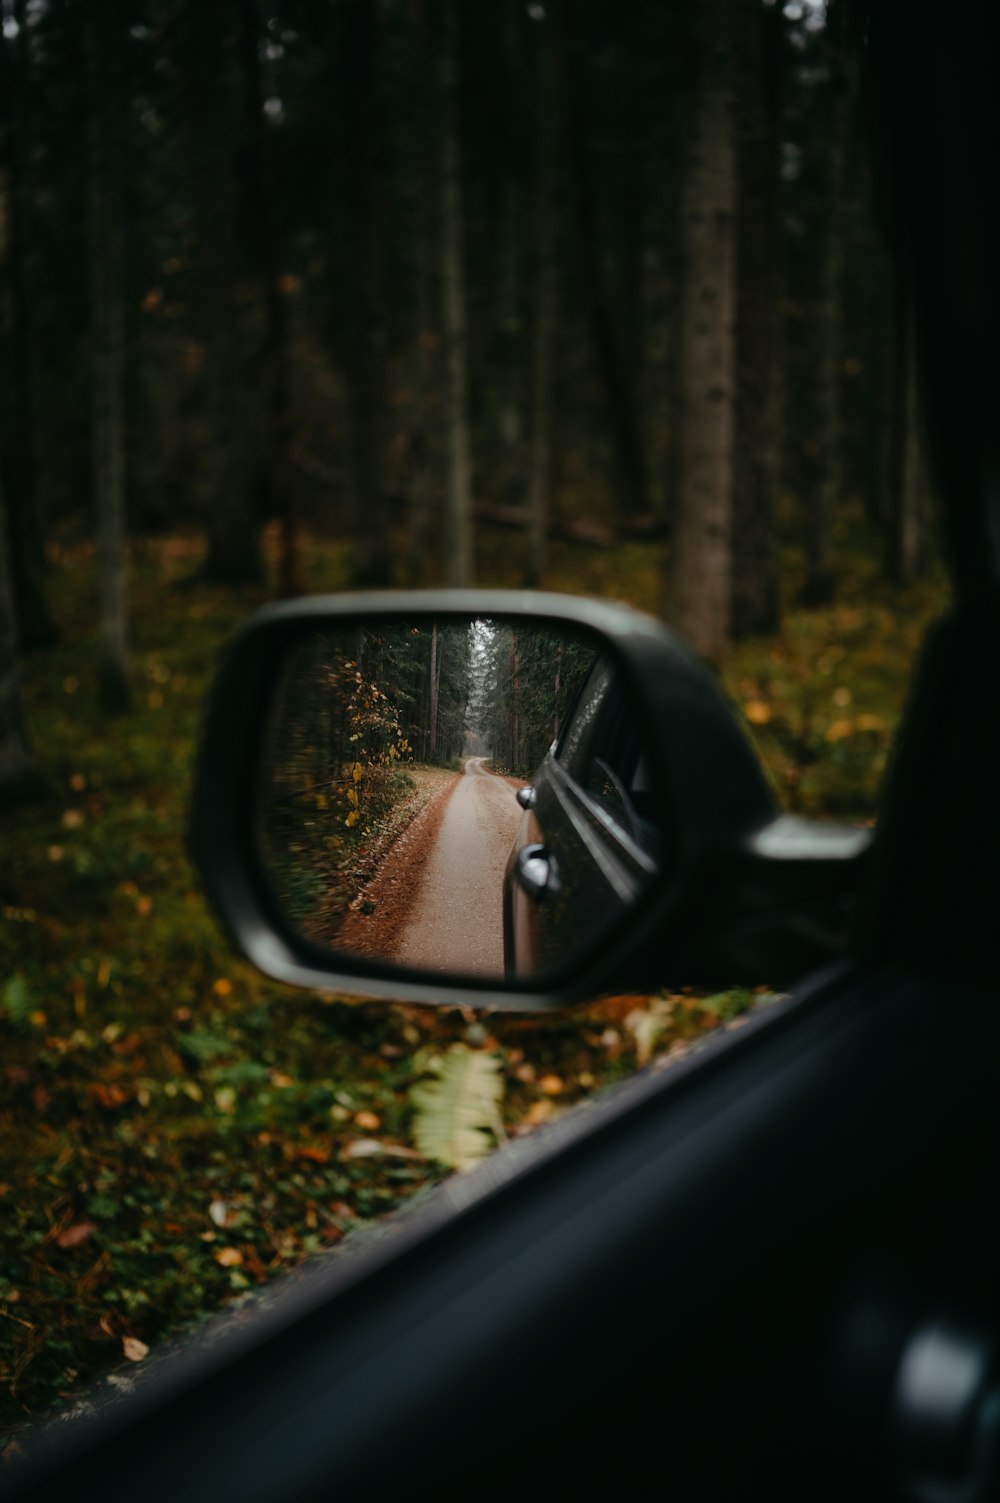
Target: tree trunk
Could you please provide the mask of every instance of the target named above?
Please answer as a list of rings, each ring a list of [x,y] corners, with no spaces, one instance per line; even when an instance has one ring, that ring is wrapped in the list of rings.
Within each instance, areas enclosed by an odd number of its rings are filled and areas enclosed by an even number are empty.
[[[664,591],[664,615],[698,652],[710,657],[721,655],[729,641],[731,602],[731,543],[735,281],[735,174],[731,51],[733,18],[741,0],[705,0],[699,9],[699,69],[687,133],[681,194],[682,280],[684,295],[678,330],[681,369],[678,447],[679,473]]]
[[[125,460],[122,381],[124,356],[123,255],[123,216],[121,198],[121,146],[123,125],[116,42],[119,19],[116,0],[94,0],[89,12],[90,204],[91,338],[93,370],[93,450],[95,503],[97,519],[101,610],[100,696],[103,709],[118,714],[130,706],[127,660],[127,576],[125,530]]]
[[[287,311],[281,283],[272,149],[265,112],[260,62],[261,32],[256,0],[239,0],[240,21],[249,144],[248,158],[253,220],[258,232],[261,280],[267,319],[265,346],[268,392],[268,443],[266,485],[273,514],[278,518],[281,531],[280,583],[284,595],[299,594],[303,589],[295,510],[291,460],[292,440]]]
[[[263,578],[259,506],[250,484],[251,427],[248,421],[244,355],[238,345],[238,325],[234,303],[234,244],[236,215],[233,166],[234,138],[225,81],[230,72],[229,8],[201,5],[183,12],[184,34],[175,38],[176,51],[172,59],[183,104],[181,120],[191,170],[197,238],[197,271],[193,324],[204,347],[204,406],[208,443],[205,496],[208,549],[203,572],[208,581],[229,585],[257,583]]]
[[[391,552],[385,489],[386,419],[386,324],[382,209],[381,117],[378,99],[378,12],[376,0],[349,0],[345,14],[343,91],[347,117],[347,139],[352,143],[348,168],[348,202],[350,273],[348,319],[350,340],[347,379],[350,422],[350,453],[357,538],[353,568],[355,583],[365,587],[391,583]]]
[[[586,101],[581,61],[572,45],[567,54],[570,60],[569,101],[576,239],[580,262],[587,323],[595,362],[595,371],[602,388],[611,441],[618,515],[626,521],[644,517],[648,511],[646,469],[642,446],[636,376],[628,361],[625,345],[615,317],[611,293],[601,255],[596,196],[586,130]]]
[[[504,143],[504,168],[500,217],[499,294],[499,327],[497,343],[498,404],[501,451],[498,494],[503,503],[515,506],[524,502],[523,408],[524,404],[524,333],[522,311],[522,266],[525,205],[522,168],[516,124],[521,105],[523,47],[521,33],[523,8],[518,0],[503,0],[503,43],[506,79],[506,139]]]
[[[466,327],[462,193],[458,111],[457,0],[447,0],[445,38],[442,46],[440,79],[444,116],[442,142],[442,270],[446,367],[446,407],[447,469],[445,539],[445,573],[449,586],[466,586],[472,583],[473,571],[471,522]]]
[[[15,798],[33,777],[32,759],[22,711],[16,613],[8,553],[8,534],[6,510],[0,481],[0,799]]]
[[[42,581],[44,566],[44,527],[40,512],[39,464],[35,404],[35,374],[33,354],[31,136],[29,114],[29,41],[24,0],[19,0],[14,10],[18,25],[17,39],[0,38],[0,107],[3,129],[3,162],[7,190],[3,207],[6,224],[5,289],[8,303],[9,351],[9,407],[3,437],[7,460],[9,568],[19,622],[22,651],[51,645],[56,635]]]
[[[886,544],[885,573],[890,582],[902,585],[912,584],[923,571],[926,561],[926,535],[927,489],[914,317],[910,300],[902,284],[897,297],[897,326],[893,364],[895,392],[891,412],[892,419],[885,503]]]
[[[777,60],[773,55],[780,37],[781,12],[743,4],[739,10],[736,60],[741,84],[737,110],[737,246],[736,355],[732,557],[732,634],[736,639],[778,631],[780,619],[774,528],[774,495],[776,487],[776,327],[780,314],[781,215],[780,198],[780,122]]]
[[[416,188],[412,200],[412,238],[414,247],[413,294],[416,381],[411,410],[410,452],[412,481],[407,524],[407,573],[414,584],[423,578],[426,546],[436,488],[435,450],[430,437],[436,429],[437,405],[440,399],[439,326],[434,271],[436,263],[440,210],[438,189],[440,144],[434,137],[437,123],[433,67],[430,54],[427,13],[424,0],[412,0],[412,39],[415,59],[411,79],[416,156],[413,172]]]
[[[850,112],[849,78],[844,37],[844,0],[834,0],[827,10],[827,42],[833,94],[828,170],[826,229],[823,247],[817,354],[818,368],[819,448],[807,530],[807,570],[802,599],[806,606],[820,606],[831,602],[835,589],[832,561],[832,534],[835,508],[840,497],[843,475],[843,421],[842,404],[843,328],[842,291],[844,259],[844,207]]]
[[[531,451],[528,500],[530,522],[527,580],[529,587],[540,587],[545,573],[550,506],[553,412],[553,352],[557,292],[555,254],[556,123],[557,111],[555,55],[551,16],[541,20],[537,64],[537,93],[536,126],[537,154],[534,215],[536,264],[535,271],[532,376]]]

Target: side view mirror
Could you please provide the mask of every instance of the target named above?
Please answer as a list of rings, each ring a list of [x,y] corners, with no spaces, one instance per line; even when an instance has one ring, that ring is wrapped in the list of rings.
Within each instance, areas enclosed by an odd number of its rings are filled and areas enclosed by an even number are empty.
[[[291,984],[442,1003],[475,1001],[496,1009],[539,1011],[607,991],[685,984],[778,984],[841,950],[870,832],[781,815],[750,746],[707,670],[666,627],[625,607],[558,596],[468,591],[315,598],[266,608],[237,637],[220,669],[209,704],[196,775],[190,830],[191,849],[215,908],[239,949],[265,973]]]

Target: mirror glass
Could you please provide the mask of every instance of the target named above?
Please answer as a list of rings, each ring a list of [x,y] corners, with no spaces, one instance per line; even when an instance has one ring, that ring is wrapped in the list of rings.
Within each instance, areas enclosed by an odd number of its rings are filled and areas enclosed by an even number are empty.
[[[660,869],[660,837],[650,806],[649,767],[626,686],[597,637],[579,629],[526,620],[454,617],[350,621],[304,632],[287,653],[272,702],[258,785],[257,834],[266,872],[287,919],[305,937],[329,949],[442,975],[531,983],[576,965],[634,905]]]

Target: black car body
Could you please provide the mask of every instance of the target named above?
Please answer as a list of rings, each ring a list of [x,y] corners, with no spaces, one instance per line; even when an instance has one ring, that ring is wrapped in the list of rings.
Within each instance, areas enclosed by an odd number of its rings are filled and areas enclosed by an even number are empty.
[[[560,733],[540,765],[529,787],[519,795],[526,811],[506,870],[503,895],[505,972],[509,979],[533,979],[558,972],[568,957],[578,957],[600,943],[603,935],[632,911],[659,868],[660,835],[643,804],[648,798],[648,761],[620,674],[605,656],[595,662]]]

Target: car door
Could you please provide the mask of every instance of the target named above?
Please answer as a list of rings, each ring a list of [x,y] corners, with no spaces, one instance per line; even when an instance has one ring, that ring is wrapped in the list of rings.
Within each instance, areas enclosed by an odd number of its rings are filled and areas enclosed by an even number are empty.
[[[658,835],[654,823],[642,819],[635,804],[643,799],[644,768],[641,741],[626,693],[612,663],[605,658],[596,661],[559,735],[535,773],[525,799],[525,812],[507,867],[504,885],[505,970],[509,978],[529,978],[556,972],[565,957],[579,954],[624,920],[657,870]]]
[[[958,607],[927,643],[885,801],[856,942],[843,964],[805,979],[785,1001],[672,1070],[639,1079],[584,1115],[450,1183],[362,1255],[308,1274],[210,1345],[189,1350],[116,1413],[68,1438],[8,1488],[13,1497],[246,1499],[561,1497],[989,1499],[997,1492],[997,1236],[993,1212],[1000,1141],[1000,1031],[995,944],[997,819],[994,783],[1000,744],[995,678],[1000,534],[997,494],[998,245],[988,220],[997,135],[985,6],[953,16],[920,1],[865,12],[864,42],[877,73],[906,257],[911,258]]]

